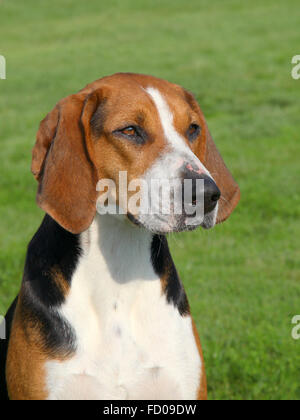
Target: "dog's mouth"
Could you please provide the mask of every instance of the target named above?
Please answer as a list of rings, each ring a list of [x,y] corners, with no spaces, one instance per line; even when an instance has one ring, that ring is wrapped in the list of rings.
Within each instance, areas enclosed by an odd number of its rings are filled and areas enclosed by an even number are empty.
[[[196,218],[194,213],[189,216],[184,214],[180,215],[166,216],[158,214],[152,215],[134,215],[129,212],[127,214],[127,219],[134,225],[139,228],[143,228],[156,234],[160,234],[179,233],[184,232],[193,231],[200,227],[206,230],[212,229],[215,226],[217,217],[218,207],[211,212],[204,215],[204,217]]]

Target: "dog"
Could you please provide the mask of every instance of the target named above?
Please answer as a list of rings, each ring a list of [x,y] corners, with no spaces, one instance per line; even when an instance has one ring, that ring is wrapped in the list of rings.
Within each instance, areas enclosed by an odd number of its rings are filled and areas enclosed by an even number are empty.
[[[193,95],[179,86],[151,76],[121,73],[98,80],[77,93],[61,100],[41,123],[33,152],[32,171],[38,183],[37,202],[46,214],[41,226],[29,244],[21,290],[5,317],[7,340],[1,340],[0,371],[1,400],[106,400],[133,399],[162,400],[207,399],[207,392],[203,355],[197,330],[191,315],[186,294],[170,254],[166,237],[167,233],[191,230],[199,226],[208,229],[226,220],[235,208],[240,198],[240,190],[219,153],[210,134],[203,114]],[[125,171],[129,181],[140,178],[147,186],[152,179],[168,179],[193,180],[191,204],[197,202],[197,180],[204,184],[204,213],[192,226],[187,223],[187,213],[174,214],[176,196],[172,196],[171,213],[167,215],[126,212],[114,215],[97,213],[98,181],[104,179],[113,180],[120,191],[118,175]],[[132,190],[128,195],[128,200],[134,196]],[[121,207],[121,198],[116,204]]]

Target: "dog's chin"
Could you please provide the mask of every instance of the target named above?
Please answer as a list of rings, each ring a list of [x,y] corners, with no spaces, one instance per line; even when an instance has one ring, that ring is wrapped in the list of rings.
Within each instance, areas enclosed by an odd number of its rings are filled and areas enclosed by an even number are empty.
[[[204,219],[201,225],[202,228],[206,230],[212,229],[216,224],[217,220],[218,209],[218,205],[212,212],[205,215]]]
[[[170,217],[164,217],[157,215],[148,216],[144,215],[133,216],[132,214],[128,213],[127,216],[128,220],[132,223],[137,227],[142,228],[156,234],[164,235],[174,233],[179,233],[184,232],[193,231],[200,227],[204,228],[206,230],[213,228],[215,224],[215,218],[211,214],[207,216],[200,220],[192,219],[183,215]]]

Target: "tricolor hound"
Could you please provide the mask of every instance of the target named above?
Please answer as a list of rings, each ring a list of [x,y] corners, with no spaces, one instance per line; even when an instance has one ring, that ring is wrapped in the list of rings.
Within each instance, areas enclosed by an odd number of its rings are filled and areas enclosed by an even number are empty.
[[[166,233],[195,229],[198,225],[208,229],[227,219],[239,201],[239,188],[224,163],[210,135],[203,115],[193,95],[177,85],[149,76],[130,74],[117,74],[91,83],[78,93],[61,100],[41,123],[33,152],[32,171],[38,182],[37,203],[47,214],[29,245],[21,290],[6,317],[7,340],[1,340],[0,361],[0,399],[24,400],[111,399],[206,399],[206,379],[200,341],[190,312],[187,298],[169,251]],[[148,183],[153,179],[204,180],[204,217],[192,226],[186,223],[187,213],[175,214],[176,194],[172,195],[171,214],[148,213],[102,214],[97,213],[98,180],[112,179],[119,190],[119,172],[127,172],[128,181],[141,179]],[[197,202],[197,189],[193,187],[191,202]],[[128,200],[134,195],[132,190],[128,195]]]

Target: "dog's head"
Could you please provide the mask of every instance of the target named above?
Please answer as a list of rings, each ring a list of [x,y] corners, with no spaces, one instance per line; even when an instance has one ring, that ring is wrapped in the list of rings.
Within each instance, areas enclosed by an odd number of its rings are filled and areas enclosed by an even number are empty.
[[[95,218],[97,202],[101,194],[101,189],[97,188],[99,180],[111,180],[116,187],[114,193],[117,206],[124,209],[130,221],[155,232],[165,233],[190,229],[201,225],[207,229],[227,219],[239,201],[239,188],[224,163],[212,139],[202,112],[193,96],[179,86],[153,77],[131,74],[118,74],[92,83],[78,93],[61,100],[41,123],[33,153],[32,171],[39,183],[37,198],[39,206],[71,233],[79,233],[87,229]],[[164,200],[162,186],[165,181],[170,181],[169,213],[160,207]],[[121,185],[120,173],[126,173],[126,195]],[[202,213],[198,220],[197,203],[201,203]],[[151,184],[153,180],[163,181],[154,193],[156,184]],[[139,188],[127,188],[131,184]],[[139,205],[131,207],[132,201]],[[191,224],[187,222],[193,215]]]

